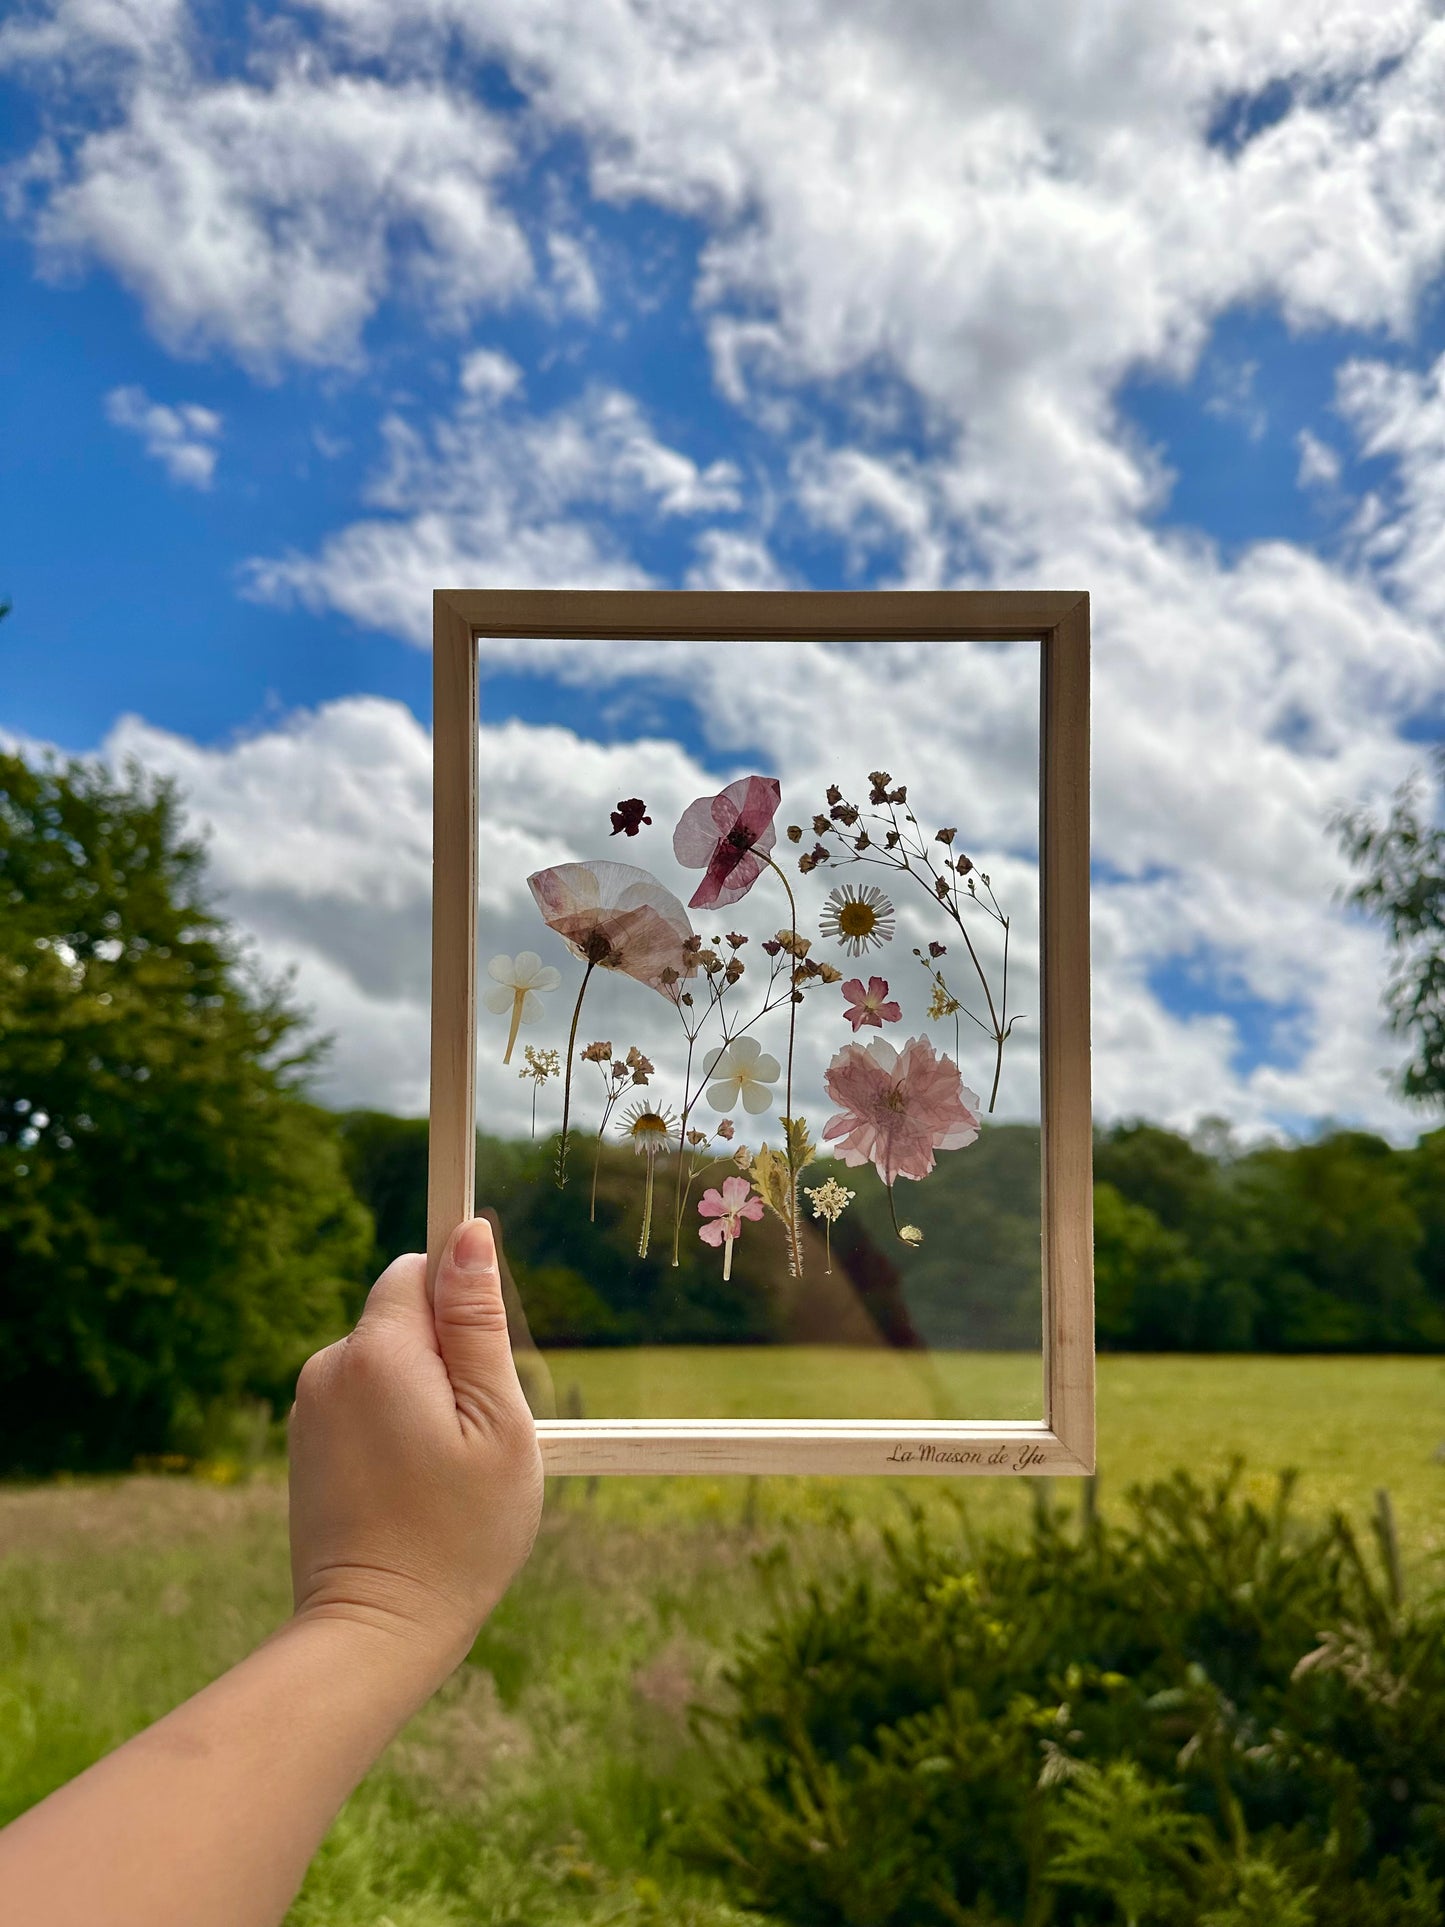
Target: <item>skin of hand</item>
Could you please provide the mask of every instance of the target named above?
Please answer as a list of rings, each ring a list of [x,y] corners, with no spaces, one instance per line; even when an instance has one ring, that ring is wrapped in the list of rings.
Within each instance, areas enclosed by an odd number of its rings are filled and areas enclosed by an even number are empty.
[[[361,1619],[435,1650],[448,1672],[464,1658],[483,1622],[531,1551],[540,1518],[543,1478],[533,1423],[512,1360],[493,1235],[485,1219],[473,1219],[458,1231],[439,1268],[433,1302],[420,1256],[401,1257],[376,1281],[355,1331],[306,1361],[290,1420],[290,1518],[293,1591],[297,1614]]]
[[[480,1625],[527,1556],[539,1524],[544,1479],[533,1426],[512,1362],[492,1232],[485,1220],[471,1220],[453,1236],[431,1287],[421,1256],[399,1258],[374,1285],[355,1332],[306,1362],[289,1422],[293,1616],[229,1672],[54,1792],[0,1832],[0,1920],[51,1927],[278,1927],[339,1808],[390,1740],[465,1657]]]

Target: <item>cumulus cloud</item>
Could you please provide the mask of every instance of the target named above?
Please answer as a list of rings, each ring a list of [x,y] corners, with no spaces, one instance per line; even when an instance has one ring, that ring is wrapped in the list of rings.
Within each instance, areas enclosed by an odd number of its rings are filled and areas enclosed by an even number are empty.
[[[273,375],[287,359],[321,363],[355,360],[363,326],[395,285],[408,290],[431,321],[457,326],[480,308],[516,298],[534,278],[531,253],[519,225],[499,200],[498,183],[514,156],[498,118],[439,80],[394,80],[332,70],[312,46],[261,41],[243,76],[211,76],[193,56],[193,24],[179,5],[160,10],[148,23],[145,8],[69,0],[51,15],[19,19],[0,32],[0,67],[67,66],[93,88],[102,61],[117,110],[78,136],[55,133],[9,175],[11,210],[29,221],[44,269],[54,275],[91,260],[102,263],[139,297],[157,334],[177,352],[222,345],[255,371]]]
[[[1384,1089],[1399,1048],[1378,1023],[1381,941],[1335,902],[1347,878],[1325,827],[1336,805],[1383,795],[1418,759],[1404,728],[1439,699],[1445,473],[1445,375],[1408,366],[1411,323],[1445,256],[1445,145],[1437,135],[1445,24],[1423,0],[1225,0],[1204,18],[1184,0],[1110,11],[1080,0],[956,10],[933,0],[546,0],[329,0],[278,16],[239,77],[205,70],[187,11],[108,0],[60,0],[0,28],[0,62],[59,62],[113,103],[92,132],[57,127],[10,178],[47,262],[99,258],[140,295],[161,335],[179,347],[218,342],[256,367],[354,357],[367,319],[410,280],[443,320],[527,293],[549,317],[610,318],[581,220],[545,192],[555,144],[582,155],[593,201],[676,214],[699,239],[692,300],[749,462],[698,459],[654,428],[646,400],[595,378],[535,411],[519,364],[473,343],[449,408],[393,403],[360,513],[313,550],[252,561],[244,585],[425,643],[437,584],[642,586],[658,578],[647,542],[667,529],[690,586],[769,586],[799,580],[822,549],[852,582],[1088,586],[1094,597],[1095,1081],[1102,1114],[1143,1110],[1181,1124],[1222,1111],[1248,1126],[1329,1112],[1399,1131],[1414,1124]],[[1349,553],[1332,559],[1274,541],[1224,559],[1206,539],[1156,526],[1172,477],[1119,414],[1120,384],[1139,369],[1183,379],[1199,367],[1218,317],[1248,304],[1273,310],[1292,328],[1371,329],[1394,344],[1342,371],[1338,403],[1364,454],[1387,459],[1393,479],[1357,507]],[[698,707],[712,761],[824,743],[843,756],[929,762],[946,713],[977,831],[1004,866],[1025,861],[1031,833],[1011,775],[1029,755],[1026,695],[1006,652],[943,689],[903,650],[881,705],[843,651],[797,650],[762,703],[713,657],[620,648],[586,669],[558,646],[529,643],[528,666],[600,689],[648,674]],[[315,872],[297,855],[226,886],[274,954],[306,958],[304,982],[346,1036],[336,1088],[419,1104],[420,994],[402,952],[371,930],[367,885],[341,906],[339,878],[380,876],[389,839],[402,838],[385,913],[417,918],[424,805],[394,796],[391,817],[334,823],[321,790],[306,802],[335,844]],[[256,782],[255,823],[285,809],[276,849],[296,833],[285,762],[346,763],[364,724],[415,777],[426,743],[404,713],[337,706],[230,749],[202,750],[132,724],[150,758],[185,767],[217,827],[247,820],[231,786]],[[576,767],[630,795],[621,767],[562,733],[523,732],[486,746],[539,812],[507,827],[509,866],[563,851]],[[1248,435],[1268,428],[1246,361],[1212,375],[1212,406]],[[1243,1069],[1234,997],[1279,1012],[1277,1061]],[[533,251],[503,196],[525,158],[546,213]],[[1334,487],[1341,457],[1309,429],[1298,435],[1300,487]],[[505,68],[520,97],[507,117],[478,104],[466,64]],[[1181,1016],[1157,986],[1166,970],[1192,974],[1215,1011]],[[661,751],[673,801],[704,778],[674,744]]]
[[[1393,497],[1388,508],[1377,498],[1366,505],[1362,547],[1365,556],[1412,609],[1437,620],[1445,610],[1445,359],[1444,355],[1424,372],[1375,360],[1353,359],[1337,375],[1337,403],[1356,431],[1363,456],[1387,458],[1394,466]]]
[[[818,645],[762,652],[744,676],[734,648],[528,644],[528,669],[591,685],[618,738],[606,744],[514,720],[482,725],[483,941],[489,955],[538,948],[572,975],[537,919],[522,879],[538,866],[599,854],[645,864],[685,899],[696,880],[675,867],[666,830],[693,798],[754,767],[787,773],[786,819],[829,782],[880,764],[906,776],[926,819],[952,820],[1013,918],[1009,1004],[1026,1018],[1013,1040],[999,1116],[1036,1116],[1038,975],[1036,872],[1037,658],[1030,646]],[[1417,1124],[1386,1088],[1400,1051],[1377,1014],[1384,959],[1379,933],[1337,907],[1347,872],[1324,831],[1324,816],[1372,766],[1368,751],[1286,774],[1258,766],[1259,746],[1239,737],[1193,757],[1165,741],[1147,761],[1130,719],[1096,703],[1093,929],[1095,1094],[1100,1117],[1147,1113],[1184,1128],[1222,1112],[1251,1134],[1276,1130],[1280,1120],[1335,1115],[1408,1137]],[[297,965],[299,992],[339,1041],[322,1095],[418,1112],[425,1104],[429,870],[429,738],[407,710],[393,703],[354,697],[226,746],[201,746],[128,719],[103,749],[117,763],[129,754],[180,779],[195,818],[209,826],[212,870],[228,907],[274,967]],[[1251,1069],[1229,1014],[1179,1015],[1156,981],[1170,963],[1195,973],[1203,987],[1276,1009],[1285,1048]],[[588,1009],[597,1034],[637,1041],[675,1082],[682,1068],[670,1013],[634,987],[608,983]],[[885,966],[912,1028],[922,1028],[925,980],[907,949],[935,934],[925,906],[878,871],[853,874],[891,887],[902,921]],[[694,705],[707,761],[650,729],[635,684],[640,678]],[[488,1065],[482,1079],[489,1115],[506,1128],[526,1128],[526,1090]],[[615,798],[642,792],[661,828],[625,846],[605,834]],[[784,917],[760,886],[727,922],[758,939]],[[817,1083],[823,1062],[808,1043],[798,1075]],[[1211,684],[1202,662],[1191,693],[1208,706]],[[820,872],[816,896],[839,880]]]
[[[105,416],[112,424],[139,436],[147,454],[160,461],[173,481],[205,490],[211,486],[217,458],[216,443],[222,431],[222,417],[215,411],[194,403],[170,405],[153,402],[138,385],[114,388],[105,398]]]
[[[649,581],[614,525],[625,518],[687,523],[742,507],[741,474],[735,463],[719,459],[704,466],[657,438],[637,400],[617,389],[595,384],[574,403],[540,416],[525,411],[520,370],[503,354],[480,348],[464,359],[453,412],[420,428],[397,413],[382,424],[387,459],[367,487],[368,502],[382,513],[351,525],[326,541],[317,554],[254,559],[244,573],[248,593],[258,599],[330,607],[423,645],[430,642],[432,592],[437,585],[500,582],[513,586],[638,587]]]

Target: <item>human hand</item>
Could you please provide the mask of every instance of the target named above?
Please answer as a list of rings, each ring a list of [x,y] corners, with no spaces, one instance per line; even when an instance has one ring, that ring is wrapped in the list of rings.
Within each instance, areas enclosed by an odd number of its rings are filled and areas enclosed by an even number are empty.
[[[493,1232],[484,1218],[460,1225],[444,1255],[430,1296],[423,1256],[400,1256],[373,1285],[355,1331],[309,1358],[300,1375],[289,1425],[291,1562],[296,1616],[353,1618],[384,1627],[410,1640],[444,1677],[466,1656],[478,1629],[532,1549],[540,1517],[544,1478],[533,1423],[512,1361]]]

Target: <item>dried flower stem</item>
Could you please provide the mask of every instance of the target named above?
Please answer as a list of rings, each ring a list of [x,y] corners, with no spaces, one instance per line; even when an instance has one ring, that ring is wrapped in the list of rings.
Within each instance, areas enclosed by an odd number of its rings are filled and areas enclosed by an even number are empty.
[[[674,986],[671,994],[680,1014],[688,1040],[688,1054],[685,1068],[682,1113],[679,1126],[680,1142],[684,1144],[688,1122],[698,1098],[706,1086],[707,1078],[701,1079],[696,1090],[691,1088],[691,1069],[696,1041],[702,1029],[716,1010],[722,1014],[722,1048],[748,1031],[783,1000],[770,998],[781,966],[774,960],[762,1005],[752,1018],[729,1029],[723,999],[729,986],[724,982],[720,985],[710,976],[705,978],[710,1000],[708,1008],[691,1024],[681,1004],[679,986]],[[683,1174],[683,1156],[680,1148],[675,1192],[673,1266],[680,1264],[680,1231],[686,1207]]]
[[[796,1268],[793,1275],[802,1276],[802,1246],[798,1221],[797,1185],[800,1172],[795,1163],[791,1139],[786,1122],[792,1118],[791,1085],[794,1057],[796,1014],[799,999],[794,977],[797,967],[797,957],[790,951],[788,976],[789,990],[789,1036],[786,1065],[784,1146],[788,1161],[791,1207],[788,1229],[790,1246]],[[768,857],[766,861],[782,883],[788,898],[790,910],[790,930],[795,946],[797,939],[797,910],[795,897],[785,873],[772,858]]]
[[[575,1043],[583,1000],[596,960],[589,958],[579,991],[570,1026],[564,1080],[564,1104],[559,1144],[556,1163],[556,1182],[559,1189],[565,1188],[568,1146],[571,1082]]]
[[[680,1264],[680,1230],[684,1206],[683,1177],[684,1151],[688,1122],[692,1108],[701,1092],[701,1084],[696,1092],[691,1091],[690,1078],[696,1038],[701,1026],[701,1019],[698,1026],[688,1031],[688,1052],[684,1076],[683,1103],[679,1127],[679,1143],[678,1166],[675,1193],[674,1234],[672,1261],[674,1268]]]
[[[647,1155],[647,1169],[643,1220],[638,1249],[640,1257],[646,1257],[649,1249],[654,1189],[655,1154],[650,1152]]]

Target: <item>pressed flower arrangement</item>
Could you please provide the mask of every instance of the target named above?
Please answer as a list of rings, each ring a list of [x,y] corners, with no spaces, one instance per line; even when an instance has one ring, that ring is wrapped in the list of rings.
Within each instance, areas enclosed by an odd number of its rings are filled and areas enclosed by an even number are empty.
[[[563,858],[507,876],[488,855],[491,899],[531,905],[505,922],[510,944],[477,956],[478,1049],[489,1092],[504,1066],[530,1086],[520,1131],[545,1141],[553,1186],[576,1199],[586,1223],[623,1226],[652,1277],[707,1262],[731,1290],[738,1262],[751,1292],[761,1259],[773,1280],[854,1274],[858,1210],[879,1238],[878,1206],[885,1197],[895,1267],[952,1256],[924,1239],[931,1212],[906,1209],[906,1197],[945,1183],[1000,1109],[1026,1107],[1033,1052],[1046,1044],[1051,1008],[1045,968],[1034,992],[1031,911],[1018,953],[1019,875],[999,859],[981,867],[972,813],[939,791],[936,756],[915,784],[841,754],[820,777],[746,763],[697,796],[660,777],[646,742],[609,794],[575,782],[568,816],[546,839]],[[1053,1039],[1070,1113],[1053,1121],[1054,1177],[1045,1158],[1045,1319],[1054,1362],[1071,1359],[1072,1388],[1046,1387],[1048,1422],[1022,1462],[959,1469],[1069,1470],[1081,1464],[1086,1441],[1076,1416],[1061,1434],[1052,1420],[1077,1390],[1088,1286],[1080,1271],[1087,1198],[1076,1177],[1087,1070],[1086,975],[1083,1038]],[[666,608],[657,625],[616,633],[686,637],[688,606],[817,608],[817,634],[859,597],[505,595],[450,598],[455,623],[439,614],[438,694],[462,686],[463,630],[513,634],[498,611],[539,611],[519,633],[574,634],[557,611]],[[475,750],[450,732],[451,793],[476,797]],[[462,920],[441,905],[433,970],[457,956]],[[432,1233],[470,1180],[435,1171]],[[1057,842],[1074,871],[1087,876],[1087,828],[1077,823]],[[1088,968],[1075,896],[1072,920],[1053,912],[1077,968]],[[454,1117],[473,1103],[442,1063],[440,1110]],[[476,874],[476,815],[461,833]],[[1028,1011],[1013,1009],[1020,955]],[[433,1142],[438,1142],[438,1061],[434,1052]],[[1072,1131],[1075,1152],[1068,1171],[1056,1155]],[[1047,834],[1040,849],[1041,910],[1048,865]],[[1050,806],[1047,743],[1043,743],[1044,815]]]
[[[838,1034],[898,1028],[904,1013],[884,975],[849,979],[819,951],[884,953],[895,940],[898,913],[883,889],[871,884],[834,886],[814,911],[800,913],[797,891],[774,851],[784,785],[776,775],[751,773],[689,803],[670,830],[675,862],[702,875],[686,905],[651,871],[604,857],[573,861],[534,872],[525,881],[542,922],[581,964],[566,1038],[555,1176],[560,1189],[568,1185],[575,1070],[580,1062],[596,1062],[603,1081],[589,1215],[595,1221],[597,1174],[608,1122],[623,1089],[648,1083],[656,1067],[635,1045],[616,1059],[608,1042],[575,1049],[583,1003],[595,970],[611,971],[666,999],[676,1011],[686,1048],[675,1112],[662,1102],[634,1105],[621,1129],[645,1160],[638,1253],[651,1250],[657,1163],[672,1162],[671,1260],[675,1267],[688,1234],[723,1248],[725,1278],[742,1224],[771,1213],[782,1227],[791,1277],[806,1269],[800,1181],[819,1156],[820,1141],[793,1101],[799,1013]],[[812,819],[815,847],[788,859],[800,883],[823,865],[878,860],[927,887],[928,908],[960,932],[989,1017],[987,1022],[949,989],[940,963],[949,947],[929,938],[930,1019],[971,1015],[994,1045],[990,1110],[998,1093],[1004,1043],[1018,1018],[1006,1016],[1009,923],[985,875],[979,898],[969,857],[954,849],[956,829],[939,829],[929,845],[907,800],[907,788],[876,769],[868,775],[873,833],[836,783]],[[871,1164],[886,1189],[894,1232],[903,1246],[917,1248],[923,1233],[899,1219],[894,1194],[897,1181],[921,1182],[934,1171],[939,1153],[962,1150],[979,1137],[981,1099],[963,1080],[957,1021],[951,1057],[926,1035],[836,1042],[822,1078],[832,1112],[818,1122],[819,1136],[848,1167]],[[509,1021],[502,1061],[508,1063],[519,1025],[542,1017],[541,996],[561,987],[562,974],[531,950],[490,959],[486,1008]],[[780,891],[788,917],[747,962],[749,935],[735,930],[706,937],[692,927],[690,913],[733,908],[770,883]],[[740,1109],[745,1127],[769,1118],[780,1096],[778,1144],[737,1145],[723,1155],[746,1170],[704,1190],[691,1220],[689,1202],[697,1175],[724,1161],[714,1147],[731,1141]],[[640,837],[655,822],[645,798],[631,796],[609,808],[610,836]],[[1001,931],[1000,981],[994,990],[972,922],[981,915]],[[559,1067],[560,1047],[527,1048],[525,1074],[539,1090]],[[826,1252],[831,1269],[831,1229],[850,1194],[829,1179]],[[699,1104],[712,1116],[712,1129],[697,1127]],[[798,846],[805,832],[794,823],[786,840]]]

